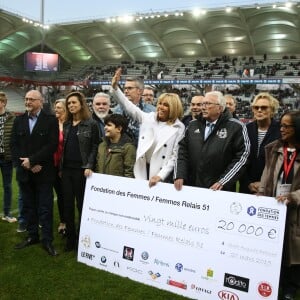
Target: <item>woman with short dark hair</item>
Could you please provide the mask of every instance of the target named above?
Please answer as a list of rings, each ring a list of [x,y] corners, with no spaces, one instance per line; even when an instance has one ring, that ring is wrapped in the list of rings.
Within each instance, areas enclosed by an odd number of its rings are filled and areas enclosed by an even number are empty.
[[[294,299],[296,292],[300,285],[300,192],[300,111],[291,111],[286,113],[281,117],[280,124],[280,128],[281,138],[273,142],[266,146],[266,162],[260,183],[259,194],[272,197],[276,197],[277,201],[285,203],[287,207],[286,226],[283,251],[283,256],[280,283],[283,293],[283,297],[279,299],[289,300]]]

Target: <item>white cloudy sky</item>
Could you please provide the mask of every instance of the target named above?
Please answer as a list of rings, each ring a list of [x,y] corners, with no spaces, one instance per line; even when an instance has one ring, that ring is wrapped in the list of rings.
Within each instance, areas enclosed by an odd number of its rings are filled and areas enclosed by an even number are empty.
[[[183,0],[179,1],[169,0],[153,0],[149,1],[133,0],[117,0],[113,1],[93,0],[86,0],[82,1],[72,0],[44,0],[44,8],[45,6],[44,19],[45,23],[65,22],[81,20],[103,18],[111,16],[118,16],[138,12],[143,13],[167,10],[168,11],[173,11],[177,9],[190,9],[196,7],[205,9],[210,8],[224,7],[227,5],[235,6],[254,5],[258,2],[261,6],[264,3],[273,3],[274,0],[247,1],[229,0]],[[41,4],[41,0],[0,0],[0,8],[36,20],[40,20]]]

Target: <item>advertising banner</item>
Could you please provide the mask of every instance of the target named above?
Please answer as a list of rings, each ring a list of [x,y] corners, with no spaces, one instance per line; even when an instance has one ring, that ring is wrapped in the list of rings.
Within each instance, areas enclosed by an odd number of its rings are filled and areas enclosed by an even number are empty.
[[[147,181],[95,174],[87,179],[81,224],[78,253],[78,261],[97,268],[194,299],[208,300],[217,299],[230,300],[277,299],[286,210],[285,205],[277,203],[274,198],[211,190],[184,186],[182,191],[176,191],[172,184],[159,183],[150,189]]]

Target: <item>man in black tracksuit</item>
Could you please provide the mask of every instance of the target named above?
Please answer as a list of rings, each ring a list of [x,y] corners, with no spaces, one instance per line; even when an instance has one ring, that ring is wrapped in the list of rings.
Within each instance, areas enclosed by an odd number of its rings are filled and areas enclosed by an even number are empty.
[[[178,157],[174,172],[174,184],[176,189],[180,190],[183,184],[197,187],[208,188],[215,190],[221,190],[233,191],[235,188],[235,184],[242,174],[245,168],[250,149],[250,144],[245,125],[238,120],[232,117],[231,113],[226,108],[226,100],[220,92],[210,92],[205,95],[205,99],[202,102],[202,117],[190,122],[189,126],[186,131],[185,136],[179,144]]]

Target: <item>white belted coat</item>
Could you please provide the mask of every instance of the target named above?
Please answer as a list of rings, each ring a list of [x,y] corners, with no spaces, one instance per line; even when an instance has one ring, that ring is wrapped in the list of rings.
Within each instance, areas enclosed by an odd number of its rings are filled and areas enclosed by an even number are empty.
[[[159,176],[163,182],[169,175],[170,175],[174,168],[177,159],[178,145],[179,141],[183,138],[185,128],[182,122],[177,119],[174,124],[160,128],[158,126],[157,113],[155,112],[146,113],[142,111],[128,99],[126,97],[119,88],[116,90],[112,89],[112,93],[118,103],[123,106],[124,109],[129,116],[140,123],[140,130],[137,150],[136,161],[134,167],[134,172],[135,178],[142,179],[147,179],[146,158],[145,154],[151,147],[155,138],[155,130],[160,129],[158,142],[153,152],[150,162],[149,179],[153,176]]]

